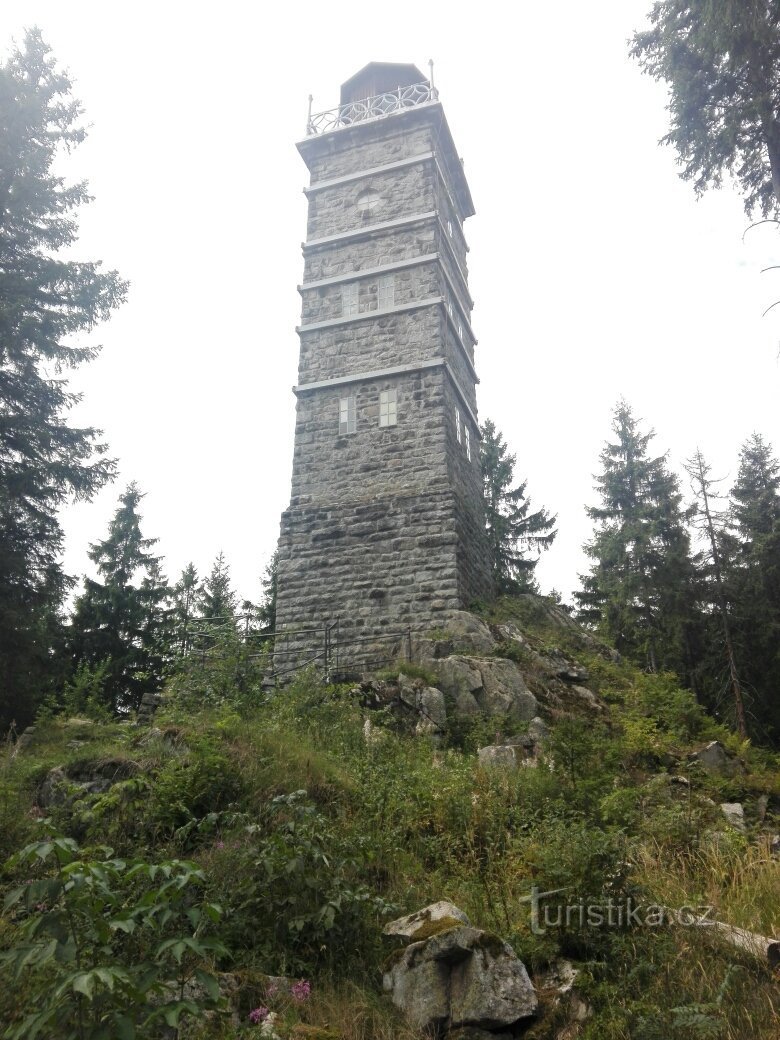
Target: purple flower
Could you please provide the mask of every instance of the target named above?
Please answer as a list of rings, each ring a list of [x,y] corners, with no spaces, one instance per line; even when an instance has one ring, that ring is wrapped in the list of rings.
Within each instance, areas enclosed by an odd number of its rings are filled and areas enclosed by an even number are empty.
[[[217,841],[215,847],[220,850],[225,848],[225,843],[222,841]]]
[[[269,1014],[269,1008],[261,1006],[254,1009],[249,1013],[249,1021],[253,1024],[257,1025],[265,1021]]]
[[[309,998],[311,991],[311,983],[306,980],[299,980],[291,986],[291,994],[296,1001],[300,1003],[304,1002]]]

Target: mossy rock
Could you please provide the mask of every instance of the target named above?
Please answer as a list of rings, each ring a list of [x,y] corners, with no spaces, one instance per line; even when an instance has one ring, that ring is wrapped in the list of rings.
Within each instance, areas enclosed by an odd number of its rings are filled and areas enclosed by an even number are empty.
[[[380,969],[383,974],[389,973],[392,969],[403,957],[407,947],[403,947],[392,950],[388,955],[381,963]]]
[[[444,916],[435,920],[427,920],[414,931],[409,938],[409,942],[412,943],[426,940],[443,932],[456,927],[463,927],[464,922],[456,918],[449,916]]]
[[[474,944],[474,949],[483,949],[495,956],[501,955],[504,951],[506,945],[504,940],[496,934],[488,931],[483,931]]]

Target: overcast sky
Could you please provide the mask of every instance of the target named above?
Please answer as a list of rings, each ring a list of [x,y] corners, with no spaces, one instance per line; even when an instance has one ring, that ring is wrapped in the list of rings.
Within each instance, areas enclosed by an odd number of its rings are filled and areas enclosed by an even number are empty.
[[[337,105],[340,84],[371,59],[435,65],[436,83],[472,189],[477,214],[466,223],[477,348],[480,418],[492,417],[511,445],[533,500],[559,514],[559,538],[537,568],[542,586],[571,592],[586,564],[580,548],[591,532],[584,512],[615,403],[622,394],[657,433],[655,448],[677,469],[699,444],[720,474],[735,475],[739,445],[755,430],[780,447],[780,316],[761,319],[762,310],[780,295],[780,272],[760,275],[761,266],[780,261],[780,232],[769,226],[742,238],[747,222],[737,192],[724,189],[697,202],[690,186],[679,179],[673,151],[657,144],[666,129],[665,93],[628,58],[627,39],[644,24],[651,0],[558,0],[556,4],[346,3],[253,4],[224,0],[220,4],[4,0],[2,50],[37,22],[61,64],[69,69],[92,128],[87,142],[66,161],[71,178],[86,176],[97,201],[83,211],[79,251],[84,259],[102,259],[132,282],[128,302],[100,332],[101,357],[72,376],[72,386],[85,394],[74,420],[101,427],[120,465],[120,479],[91,503],[65,512],[67,570],[84,573],[88,543],[103,537],[121,489],[132,479],[142,485],[145,535],[157,537],[172,578],[191,560],[204,573],[219,550],[225,551],[242,596],[258,597],[258,577],[276,544],[280,513],[289,500],[299,316],[307,172],[293,145],[304,134],[308,94],[316,111]]]

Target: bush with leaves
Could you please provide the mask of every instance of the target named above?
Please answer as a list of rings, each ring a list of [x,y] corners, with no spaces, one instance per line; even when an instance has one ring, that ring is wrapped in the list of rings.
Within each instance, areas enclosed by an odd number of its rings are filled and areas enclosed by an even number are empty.
[[[125,1040],[158,1037],[165,1026],[177,1030],[182,1016],[199,1016],[206,1008],[218,1005],[219,983],[209,968],[213,957],[227,954],[221,943],[206,934],[221,915],[221,909],[199,897],[205,875],[195,865],[178,859],[156,863],[115,859],[110,849],[103,847],[87,858],[73,839],[51,833],[25,847],[6,864],[8,871],[30,875],[7,895],[3,910],[13,925],[8,946],[0,955],[6,994],[25,984],[24,1010],[15,1015],[2,1036],[7,1040]]]
[[[343,834],[308,800],[305,790],[272,798],[262,820],[237,833],[232,841],[215,843],[213,875],[224,887],[224,901],[230,912],[226,919],[226,938],[232,949],[251,948],[260,956],[265,971],[273,973],[311,973],[338,965],[340,970],[365,964],[367,951],[377,952],[380,917],[397,909],[373,892],[360,876],[365,853],[359,840]]]

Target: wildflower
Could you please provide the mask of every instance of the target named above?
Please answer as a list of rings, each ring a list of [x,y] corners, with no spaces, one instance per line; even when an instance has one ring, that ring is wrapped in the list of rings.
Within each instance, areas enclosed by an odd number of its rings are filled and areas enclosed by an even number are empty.
[[[300,1003],[304,1002],[309,998],[311,991],[311,983],[306,980],[300,980],[291,986],[291,994],[296,1001]]]
[[[225,848],[225,843],[221,840],[216,842],[216,846],[215,847],[219,850],[221,850]]]
[[[261,1006],[252,1010],[249,1014],[249,1021],[253,1024],[257,1025],[265,1021],[269,1014],[269,1008]]]

